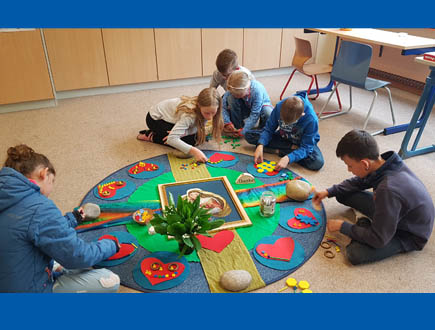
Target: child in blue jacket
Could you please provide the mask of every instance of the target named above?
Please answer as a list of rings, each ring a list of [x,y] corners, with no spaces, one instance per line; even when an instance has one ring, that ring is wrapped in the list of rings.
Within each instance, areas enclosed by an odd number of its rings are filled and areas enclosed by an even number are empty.
[[[224,121],[224,127],[223,131],[225,135],[236,137],[244,136],[247,131],[253,129],[258,123],[258,127],[263,128],[273,109],[268,93],[262,84],[250,76],[246,72],[240,71],[235,71],[228,77],[227,86],[228,91],[223,95],[223,109],[222,113]]]
[[[263,162],[263,148],[266,147],[279,150],[280,160],[277,164],[276,169],[279,170],[286,168],[289,163],[296,163],[310,170],[317,170],[321,169],[324,163],[323,156],[317,145],[320,139],[318,131],[318,118],[312,106],[307,97],[306,93],[300,93],[281,101],[275,106],[263,130],[251,130],[245,133],[245,138],[249,144],[257,145],[254,155],[254,159],[255,163]]]
[[[19,145],[8,149],[8,156],[4,166],[0,171],[0,292],[117,292],[120,283],[119,276],[106,269],[84,269],[92,266],[114,255],[119,249],[119,243],[111,240],[103,239],[97,242],[88,243],[77,237],[74,227],[85,218],[81,209],[62,216],[61,212],[48,197],[53,188],[56,173],[51,163],[44,155],[36,153],[29,147],[25,145]],[[54,260],[66,268],[57,274],[60,269],[53,269]]]

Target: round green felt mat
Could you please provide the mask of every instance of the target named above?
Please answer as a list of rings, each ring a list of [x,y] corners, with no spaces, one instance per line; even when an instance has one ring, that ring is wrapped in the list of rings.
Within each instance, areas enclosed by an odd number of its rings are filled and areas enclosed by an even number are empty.
[[[244,208],[252,222],[252,226],[235,229],[236,230],[246,246],[248,250],[252,249],[257,241],[266,236],[272,235],[279,223],[280,213],[280,207],[277,203],[274,216],[269,218],[264,218],[259,214],[259,207]],[[148,226],[142,226],[135,223],[127,224],[127,230],[138,239],[140,245],[150,252],[165,251],[178,253],[178,243],[174,240],[169,240],[165,237],[159,234],[151,235],[148,234]],[[152,179],[141,186],[132,194],[128,200],[130,202],[135,202],[159,199],[158,188],[158,184],[169,183],[176,182],[171,172],[167,172],[158,177]],[[222,176],[226,176],[231,184],[234,190],[252,188],[265,184],[256,178],[256,183],[240,185],[235,183],[236,179],[242,173],[231,169],[224,168],[206,167],[212,177]],[[185,256],[188,261],[199,262],[199,258],[195,250],[191,255]]]

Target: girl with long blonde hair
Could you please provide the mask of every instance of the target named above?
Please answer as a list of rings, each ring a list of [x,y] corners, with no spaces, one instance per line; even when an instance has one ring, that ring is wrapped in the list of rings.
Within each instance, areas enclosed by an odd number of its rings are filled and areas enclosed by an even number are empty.
[[[207,158],[203,152],[196,147],[206,141],[206,121],[212,121],[212,136],[219,142],[221,138],[221,133],[223,128],[222,111],[222,99],[215,88],[204,88],[197,97],[188,97],[184,96],[163,101],[151,108],[146,117],[146,123],[149,129],[140,131],[136,139],[161,144],[166,144],[194,157],[199,162],[206,162]]]

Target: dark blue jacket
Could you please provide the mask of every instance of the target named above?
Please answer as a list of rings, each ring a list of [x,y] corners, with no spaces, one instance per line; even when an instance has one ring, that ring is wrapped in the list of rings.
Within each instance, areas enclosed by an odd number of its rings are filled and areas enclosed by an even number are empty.
[[[293,150],[288,156],[290,163],[298,162],[310,155],[320,139],[320,136],[318,132],[318,118],[310,102],[306,93],[299,93],[295,95],[301,98],[304,103],[304,115],[300,117],[296,123],[287,126],[280,118],[281,107],[285,99],[276,104],[257,143],[267,146],[278,127],[278,132],[282,138],[289,141],[289,150],[292,145],[297,145],[298,149]]]
[[[51,275],[53,259],[68,269],[83,268],[89,267],[115,254],[117,249],[116,244],[109,240],[87,243],[78,237],[74,228],[78,223],[72,213],[68,213],[64,216],[51,200],[41,194],[39,186],[29,181],[25,176],[11,168],[5,167],[0,170],[0,292],[52,292],[53,280]]]
[[[364,243],[374,248],[380,248],[386,245],[394,236],[398,237],[406,251],[421,250],[427,242],[432,232],[435,213],[432,199],[424,185],[406,165],[395,152],[391,151],[380,155],[386,161],[378,170],[363,178],[353,177],[327,189],[329,197],[342,195],[373,188],[375,209],[371,225],[367,228],[344,222],[340,231],[351,238]]]

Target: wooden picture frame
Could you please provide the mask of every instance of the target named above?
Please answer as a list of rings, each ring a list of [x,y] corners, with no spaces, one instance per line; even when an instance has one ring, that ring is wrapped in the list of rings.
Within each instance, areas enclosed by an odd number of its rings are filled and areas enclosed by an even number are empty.
[[[158,185],[158,189],[162,208],[169,205],[169,193],[172,193],[175,202],[176,204],[179,196],[187,195],[188,191],[197,193],[200,189],[206,198],[210,199],[214,196],[222,197],[227,203],[225,207],[219,212],[212,216],[213,218],[226,220],[224,224],[218,228],[209,232],[215,232],[226,229],[232,229],[240,227],[244,227],[252,225],[251,221],[227,178],[228,177],[222,176],[218,177],[183,181]],[[230,212],[228,213],[229,208]]]

